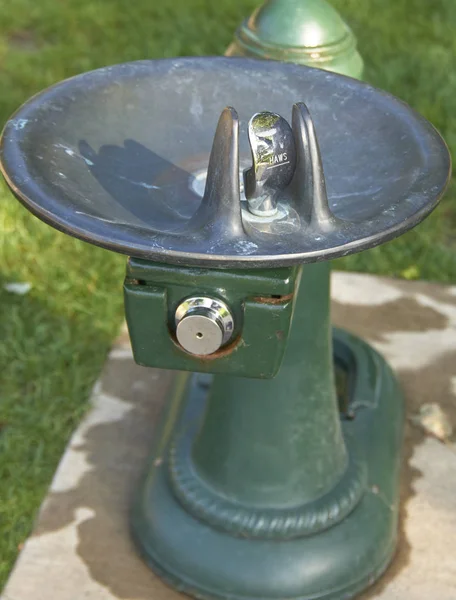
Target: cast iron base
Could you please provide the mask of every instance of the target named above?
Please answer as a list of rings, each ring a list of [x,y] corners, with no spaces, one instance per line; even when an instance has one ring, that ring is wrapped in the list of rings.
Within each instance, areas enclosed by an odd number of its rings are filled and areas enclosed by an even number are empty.
[[[333,338],[335,362],[345,368],[348,374],[348,416],[342,417],[344,436],[354,437],[367,465],[368,481],[363,498],[342,522],[314,535],[286,540],[251,539],[233,536],[204,523],[190,515],[177,500],[170,486],[168,463],[168,449],[173,433],[185,423],[200,418],[206,400],[200,377],[207,381],[207,375],[178,375],[173,398],[168,402],[150,467],[141,487],[132,515],[132,525],[134,537],[146,561],[155,572],[177,590],[201,599],[240,600],[290,599],[297,600],[342,600],[351,598],[373,583],[388,566],[395,549],[398,517],[400,456],[403,426],[403,401],[394,376],[383,358],[361,340],[335,329]]]

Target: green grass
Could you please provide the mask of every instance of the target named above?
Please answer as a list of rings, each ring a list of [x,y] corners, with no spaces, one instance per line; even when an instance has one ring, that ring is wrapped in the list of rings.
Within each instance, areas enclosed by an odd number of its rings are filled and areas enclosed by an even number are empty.
[[[0,589],[5,581],[21,544],[29,533],[34,517],[69,436],[85,410],[89,393],[123,316],[121,286],[125,259],[61,235],[33,218],[8,193],[3,183],[0,188],[0,487]],[[0,119],[1,123],[30,95],[62,78],[106,64],[149,57],[222,53],[230,41],[236,25],[256,6],[257,0],[175,0],[171,3],[137,0],[131,6],[123,0],[0,0]],[[453,0],[435,0],[426,4],[421,0],[333,0],[358,35],[360,50],[366,60],[366,79],[403,98],[433,122],[442,131],[452,149],[456,151],[456,36],[456,5]],[[447,282],[456,280],[455,192],[453,185],[439,209],[418,229],[383,247],[336,262],[336,267]],[[4,282],[25,281],[33,284],[30,294],[20,298],[3,290]]]

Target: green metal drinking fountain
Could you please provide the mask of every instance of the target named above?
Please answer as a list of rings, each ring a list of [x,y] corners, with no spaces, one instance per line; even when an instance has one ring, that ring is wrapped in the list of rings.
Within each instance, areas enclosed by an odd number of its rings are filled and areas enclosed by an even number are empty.
[[[154,442],[154,448],[132,511],[132,533],[147,563],[170,585],[197,598],[228,600],[339,600],[352,597],[379,577],[392,558],[397,537],[398,487],[403,420],[403,402],[395,379],[384,359],[359,338],[331,328],[329,312],[329,260],[381,244],[417,225],[436,205],[449,178],[450,160],[444,141],[428,122],[393,96],[338,74],[282,62],[220,57],[138,61],[104,68],[69,79],[33,97],[6,123],[1,142],[1,168],[11,190],[32,213],[59,230],[129,257],[124,288],[126,313],[135,360],[141,365],[178,370]]]

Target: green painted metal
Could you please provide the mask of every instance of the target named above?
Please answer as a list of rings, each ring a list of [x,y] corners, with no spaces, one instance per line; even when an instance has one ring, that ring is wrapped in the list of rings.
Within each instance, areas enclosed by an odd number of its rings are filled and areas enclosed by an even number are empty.
[[[313,405],[313,394],[328,405],[334,403],[333,389],[321,396],[316,378],[293,389],[274,397],[254,387],[265,387],[272,382],[249,382],[249,397],[238,380],[237,397],[219,391],[218,382],[229,378],[186,374],[178,375],[156,437],[156,444],[132,512],[133,535],[146,561],[170,585],[197,598],[228,600],[292,599],[297,600],[341,600],[351,598],[375,580],[389,564],[396,544],[398,512],[398,484],[403,421],[403,403],[395,378],[383,359],[364,342],[346,333],[334,330],[334,359],[349,373],[347,390],[350,418],[342,418],[334,427],[336,441],[326,438],[319,444],[315,430],[324,433],[327,423],[318,421],[319,410]],[[294,359],[302,365],[303,355],[308,358],[307,374],[313,369],[313,339],[303,335],[303,344]],[[332,478],[357,484],[323,491]],[[303,281],[317,280],[320,275],[313,266],[304,269]],[[214,427],[221,437],[206,432],[215,414],[219,414]],[[306,456],[308,435],[313,438],[310,447],[318,454]],[[322,495],[316,498],[316,481],[320,482]],[[295,354],[287,352],[283,369]],[[346,450],[337,433],[340,426]],[[313,300],[305,300],[306,307],[310,307]],[[339,450],[343,460],[333,456]]]
[[[298,63],[329,70],[361,79],[363,70],[363,61],[356,47],[356,39],[351,30],[338,13],[326,0],[268,0],[241,24],[235,35],[235,39],[226,52],[227,56],[249,56],[260,58],[279,60]]]
[[[132,514],[133,534],[146,560],[168,583],[198,598],[253,599],[339,600],[349,598],[375,580],[387,566],[393,554],[396,540],[399,495],[398,481],[403,422],[403,401],[392,372],[381,357],[362,341],[331,328],[329,316],[329,262],[302,266],[291,328],[282,366],[276,378],[268,381],[221,375],[178,375],[156,438],[156,446]],[[130,262],[129,273],[172,289],[176,302],[183,283],[208,292],[218,290],[229,280],[231,293],[247,294],[260,280],[267,292],[289,291],[282,270],[250,272],[251,280],[239,273],[157,265],[137,260]],[[144,326],[152,313],[133,304],[127,310],[129,322]],[[346,376],[343,390],[336,396],[334,375],[336,363]],[[152,338],[147,343],[150,365],[162,360]],[[133,348],[141,345],[133,334]],[[153,287],[145,284],[145,297]]]
[[[262,269],[253,271],[187,268],[153,263],[139,259],[129,259],[124,289],[126,314],[135,360],[140,365],[171,369],[227,374],[250,377],[270,378],[276,375],[280,367],[287,343],[301,269],[296,267],[277,269]],[[207,296],[225,301],[234,315],[235,329],[233,337],[234,341],[214,355],[202,357],[189,354],[180,347],[174,335],[174,316],[177,308],[183,300],[195,294]]]
[[[390,562],[396,544],[399,497],[399,477],[403,424],[403,401],[394,376],[382,357],[361,340],[330,327],[329,263],[319,263],[296,269],[236,271],[171,267],[131,259],[125,285],[126,311],[136,360],[141,364],[225,375],[178,374],[156,438],[156,444],[132,513],[133,535],[147,563],[172,586],[197,598],[227,600],[341,600],[352,598],[378,578]],[[269,0],[242,24],[226,54],[278,59],[320,67],[361,78],[363,65],[353,34],[335,10],[323,0]],[[185,354],[170,338],[169,329],[175,307],[184,297],[195,293],[218,297],[231,306],[239,327],[236,334],[244,342],[226,356],[209,361]],[[263,303],[277,296],[289,299],[284,303]],[[336,394],[335,372],[342,376]]]
[[[193,450],[193,459],[199,474],[224,495],[233,495],[244,504],[258,507],[293,506],[313,501],[332,489],[347,469],[348,459],[342,435],[332,370],[332,354],[329,315],[329,267],[327,262],[316,268],[312,265],[304,268],[293,322],[283,363],[279,373],[272,381],[245,380],[233,377],[219,377],[214,380],[207,412]]]

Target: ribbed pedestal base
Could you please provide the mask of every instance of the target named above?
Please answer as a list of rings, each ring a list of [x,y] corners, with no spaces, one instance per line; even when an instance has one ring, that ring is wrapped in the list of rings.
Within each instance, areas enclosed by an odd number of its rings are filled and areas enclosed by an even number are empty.
[[[199,376],[190,376],[193,382],[186,386],[183,381],[168,406],[151,464],[138,495],[132,518],[134,537],[147,563],[167,582],[179,590],[197,598],[228,600],[292,600],[342,600],[351,598],[375,581],[388,565],[395,548],[398,512],[398,481],[403,423],[402,398],[391,370],[382,358],[365,343],[345,333],[334,331],[335,360],[348,369],[350,411],[355,417],[342,423],[344,437],[353,437],[367,468],[367,482],[364,494],[354,510],[340,522],[320,532],[287,540],[236,536],[195,517],[185,509],[174,493],[170,480],[169,451],[173,436],[191,422],[201,420],[205,404],[205,394],[195,382]]]

